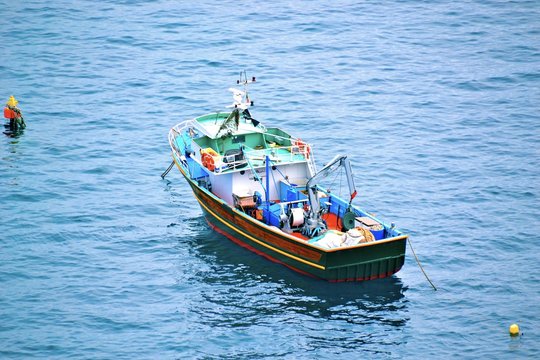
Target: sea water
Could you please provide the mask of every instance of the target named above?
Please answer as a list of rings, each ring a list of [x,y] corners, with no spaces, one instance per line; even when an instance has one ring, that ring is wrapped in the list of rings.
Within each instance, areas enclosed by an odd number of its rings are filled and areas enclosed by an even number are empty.
[[[42,358],[313,359],[398,358],[528,358],[539,357],[540,187],[540,4],[536,1],[365,1],[253,2],[223,1],[51,1],[6,2],[0,5],[0,100],[15,94],[28,126],[20,137],[0,137],[0,358]],[[404,268],[391,278],[361,283],[330,284],[300,275],[251,253],[210,230],[186,183],[175,169],[164,181],[159,177],[172,160],[166,134],[173,125],[195,116],[223,109],[233,101],[227,90],[244,70],[258,81],[249,91],[255,105],[251,114],[266,126],[278,126],[313,144],[313,153],[319,168],[339,152],[350,155],[358,191],[357,204],[410,234],[413,247],[438,291],[434,291],[418,267],[409,247]],[[518,322],[524,335],[510,339],[508,326]]]

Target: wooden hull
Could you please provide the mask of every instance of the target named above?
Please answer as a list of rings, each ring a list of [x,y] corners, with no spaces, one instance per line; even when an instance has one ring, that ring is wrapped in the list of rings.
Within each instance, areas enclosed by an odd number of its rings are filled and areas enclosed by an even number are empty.
[[[267,225],[233,208],[214,195],[202,188],[189,178],[185,169],[175,157],[176,165],[190,185],[209,225],[217,232],[225,236],[237,244],[254,252],[270,260],[286,266],[291,269],[303,274],[333,282],[370,280],[387,277],[399,271],[403,265],[405,259],[406,235],[351,247],[327,250],[311,245],[306,242],[284,233],[278,229]]]

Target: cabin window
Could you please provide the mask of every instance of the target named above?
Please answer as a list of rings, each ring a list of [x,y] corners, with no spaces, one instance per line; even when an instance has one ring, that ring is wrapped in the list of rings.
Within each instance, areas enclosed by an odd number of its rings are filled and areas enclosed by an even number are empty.
[[[232,143],[236,144],[237,143],[244,143],[245,141],[245,135],[237,135],[239,136],[234,136],[232,139]]]

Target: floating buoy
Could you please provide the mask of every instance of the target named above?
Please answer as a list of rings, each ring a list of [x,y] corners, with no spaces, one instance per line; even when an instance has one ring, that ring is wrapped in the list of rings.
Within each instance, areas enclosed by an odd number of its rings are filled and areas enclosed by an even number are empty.
[[[520,331],[519,328],[520,327],[516,324],[511,324],[509,328],[509,332],[511,336],[518,336]]]
[[[18,134],[23,130],[26,126],[21,110],[17,106],[18,102],[12,94],[8,100],[4,108],[4,117],[9,120],[9,125],[6,124],[5,125],[7,128],[9,126],[9,130],[4,131],[4,134],[11,136]]]
[[[18,102],[19,101],[15,99],[13,95],[12,94],[6,103],[6,105],[13,107],[17,106]]]

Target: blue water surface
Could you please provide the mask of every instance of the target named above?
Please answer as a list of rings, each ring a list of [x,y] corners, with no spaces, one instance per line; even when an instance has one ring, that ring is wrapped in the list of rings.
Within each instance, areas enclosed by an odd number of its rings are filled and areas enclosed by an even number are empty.
[[[20,137],[0,137],[0,358],[329,359],[389,358],[535,358],[540,354],[540,240],[537,232],[540,225],[540,3],[536,1],[270,1],[48,1],[1,2],[0,7],[0,100],[15,94],[29,127]],[[391,278],[363,283],[330,284],[305,277],[242,249],[209,229],[186,183],[176,171],[162,181],[160,175],[171,161],[167,137],[169,127],[194,116],[222,109],[232,101],[228,90],[243,69],[259,80],[252,88],[253,116],[269,126],[279,126],[312,143],[319,167],[338,153],[350,154],[359,191],[358,204],[409,233],[416,251],[438,291],[431,289],[408,247],[405,267]],[[507,327],[516,321],[524,335],[510,339]]]

